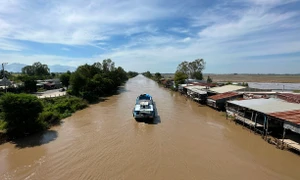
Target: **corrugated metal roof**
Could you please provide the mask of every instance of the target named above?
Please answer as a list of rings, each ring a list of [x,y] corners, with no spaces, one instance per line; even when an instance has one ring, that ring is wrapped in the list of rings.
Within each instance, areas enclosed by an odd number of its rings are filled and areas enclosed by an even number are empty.
[[[225,93],[219,94],[208,97],[208,99],[211,99],[216,101],[219,100],[232,97],[240,95],[239,93],[233,92],[227,92]]]
[[[211,88],[208,90],[218,93],[222,93],[234,91],[246,88],[244,86],[228,85],[224,85],[226,86],[216,87]]]
[[[179,86],[185,87],[189,85],[187,84],[179,84]]]
[[[292,103],[299,103],[300,105],[300,94],[296,94],[284,93],[280,93],[279,95],[278,93],[278,98],[279,98]]]
[[[184,88],[188,88],[187,89],[192,91],[193,92],[200,94],[207,94],[207,92],[203,90],[207,87],[203,86],[187,86]]]
[[[233,101],[229,101],[227,102],[233,104],[243,107],[267,114],[271,113],[282,112],[297,110],[300,110],[300,104],[290,103],[279,99],[271,98],[269,99],[256,99],[244,100],[236,101],[238,100]]]
[[[281,119],[286,120],[295,124],[296,124],[300,125],[300,110],[295,110],[291,111],[281,112],[272,113],[268,114],[270,115],[277,118]]]
[[[197,89],[201,90],[207,88],[205,86],[193,85],[191,86],[186,86],[185,88],[190,90]]]
[[[214,87],[217,85],[213,83],[205,83],[195,82],[191,82],[193,83],[189,83],[189,85],[197,85],[201,86]]]

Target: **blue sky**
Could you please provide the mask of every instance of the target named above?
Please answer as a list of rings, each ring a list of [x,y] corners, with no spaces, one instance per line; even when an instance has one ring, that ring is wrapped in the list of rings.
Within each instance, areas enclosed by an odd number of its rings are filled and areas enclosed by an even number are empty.
[[[206,62],[205,73],[300,73],[300,0],[168,0],[164,1],[158,0],[129,0],[125,1],[113,0],[34,0],[30,1],[22,0],[0,0],[0,59],[5,62],[31,64],[37,61],[51,65],[57,64],[73,66],[96,62],[109,58],[113,60],[117,66],[122,66],[126,71],[174,72],[181,61],[192,61],[198,58],[203,58]]]

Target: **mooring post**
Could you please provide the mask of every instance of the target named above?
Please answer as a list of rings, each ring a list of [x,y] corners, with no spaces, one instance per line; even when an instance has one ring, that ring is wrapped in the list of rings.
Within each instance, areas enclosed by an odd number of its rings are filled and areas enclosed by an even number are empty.
[[[266,127],[265,136],[265,140],[267,140],[268,136],[268,129],[269,123],[269,119],[268,116],[267,118],[265,114],[266,123]]]
[[[254,130],[256,133],[257,120],[258,113],[256,111],[255,115],[256,113],[255,117],[255,121]]]
[[[243,129],[245,125],[245,117],[246,109],[242,109],[244,110],[243,117]]]
[[[286,129],[284,127],[283,132],[283,134],[281,144],[281,149],[283,149],[284,141],[284,140],[286,133]]]
[[[252,111],[251,120],[253,123],[253,120],[254,112]],[[251,130],[252,125],[251,123],[250,128],[250,133],[252,129]]]

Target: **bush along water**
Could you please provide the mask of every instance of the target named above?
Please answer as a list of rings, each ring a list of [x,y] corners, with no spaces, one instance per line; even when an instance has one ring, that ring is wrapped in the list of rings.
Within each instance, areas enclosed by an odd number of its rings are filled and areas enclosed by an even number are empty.
[[[15,137],[24,136],[44,130],[60,122],[60,120],[69,116],[76,111],[84,108],[88,106],[87,102],[81,98],[76,97],[72,96],[67,96],[48,99],[39,99],[35,96],[28,94],[18,94],[8,93],[0,97],[2,98],[0,100],[1,112],[1,127],[2,131],[5,130],[7,135],[11,137]]]
[[[53,124],[57,124],[61,119],[71,116],[71,114],[79,110],[86,108],[89,105],[86,101],[81,98],[73,96],[61,96],[63,97],[51,98],[43,99],[41,100],[44,107],[44,111],[39,115],[40,120],[44,121],[51,125]]]
[[[26,135],[40,131],[46,129],[47,124],[39,119],[39,115],[43,112],[43,105],[41,101],[36,97],[32,95],[26,94],[17,94],[7,93],[1,97],[0,103],[2,112],[1,111],[1,116],[6,125],[5,124],[5,129],[8,135],[21,136]]]

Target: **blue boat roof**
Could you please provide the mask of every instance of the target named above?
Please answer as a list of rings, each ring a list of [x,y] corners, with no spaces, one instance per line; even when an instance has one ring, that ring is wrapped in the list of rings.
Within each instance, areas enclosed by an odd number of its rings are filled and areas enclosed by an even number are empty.
[[[151,98],[152,100],[152,96],[148,94],[144,93],[145,94],[141,94],[136,98],[138,99],[142,99],[140,98],[144,99],[145,98],[150,100]]]

